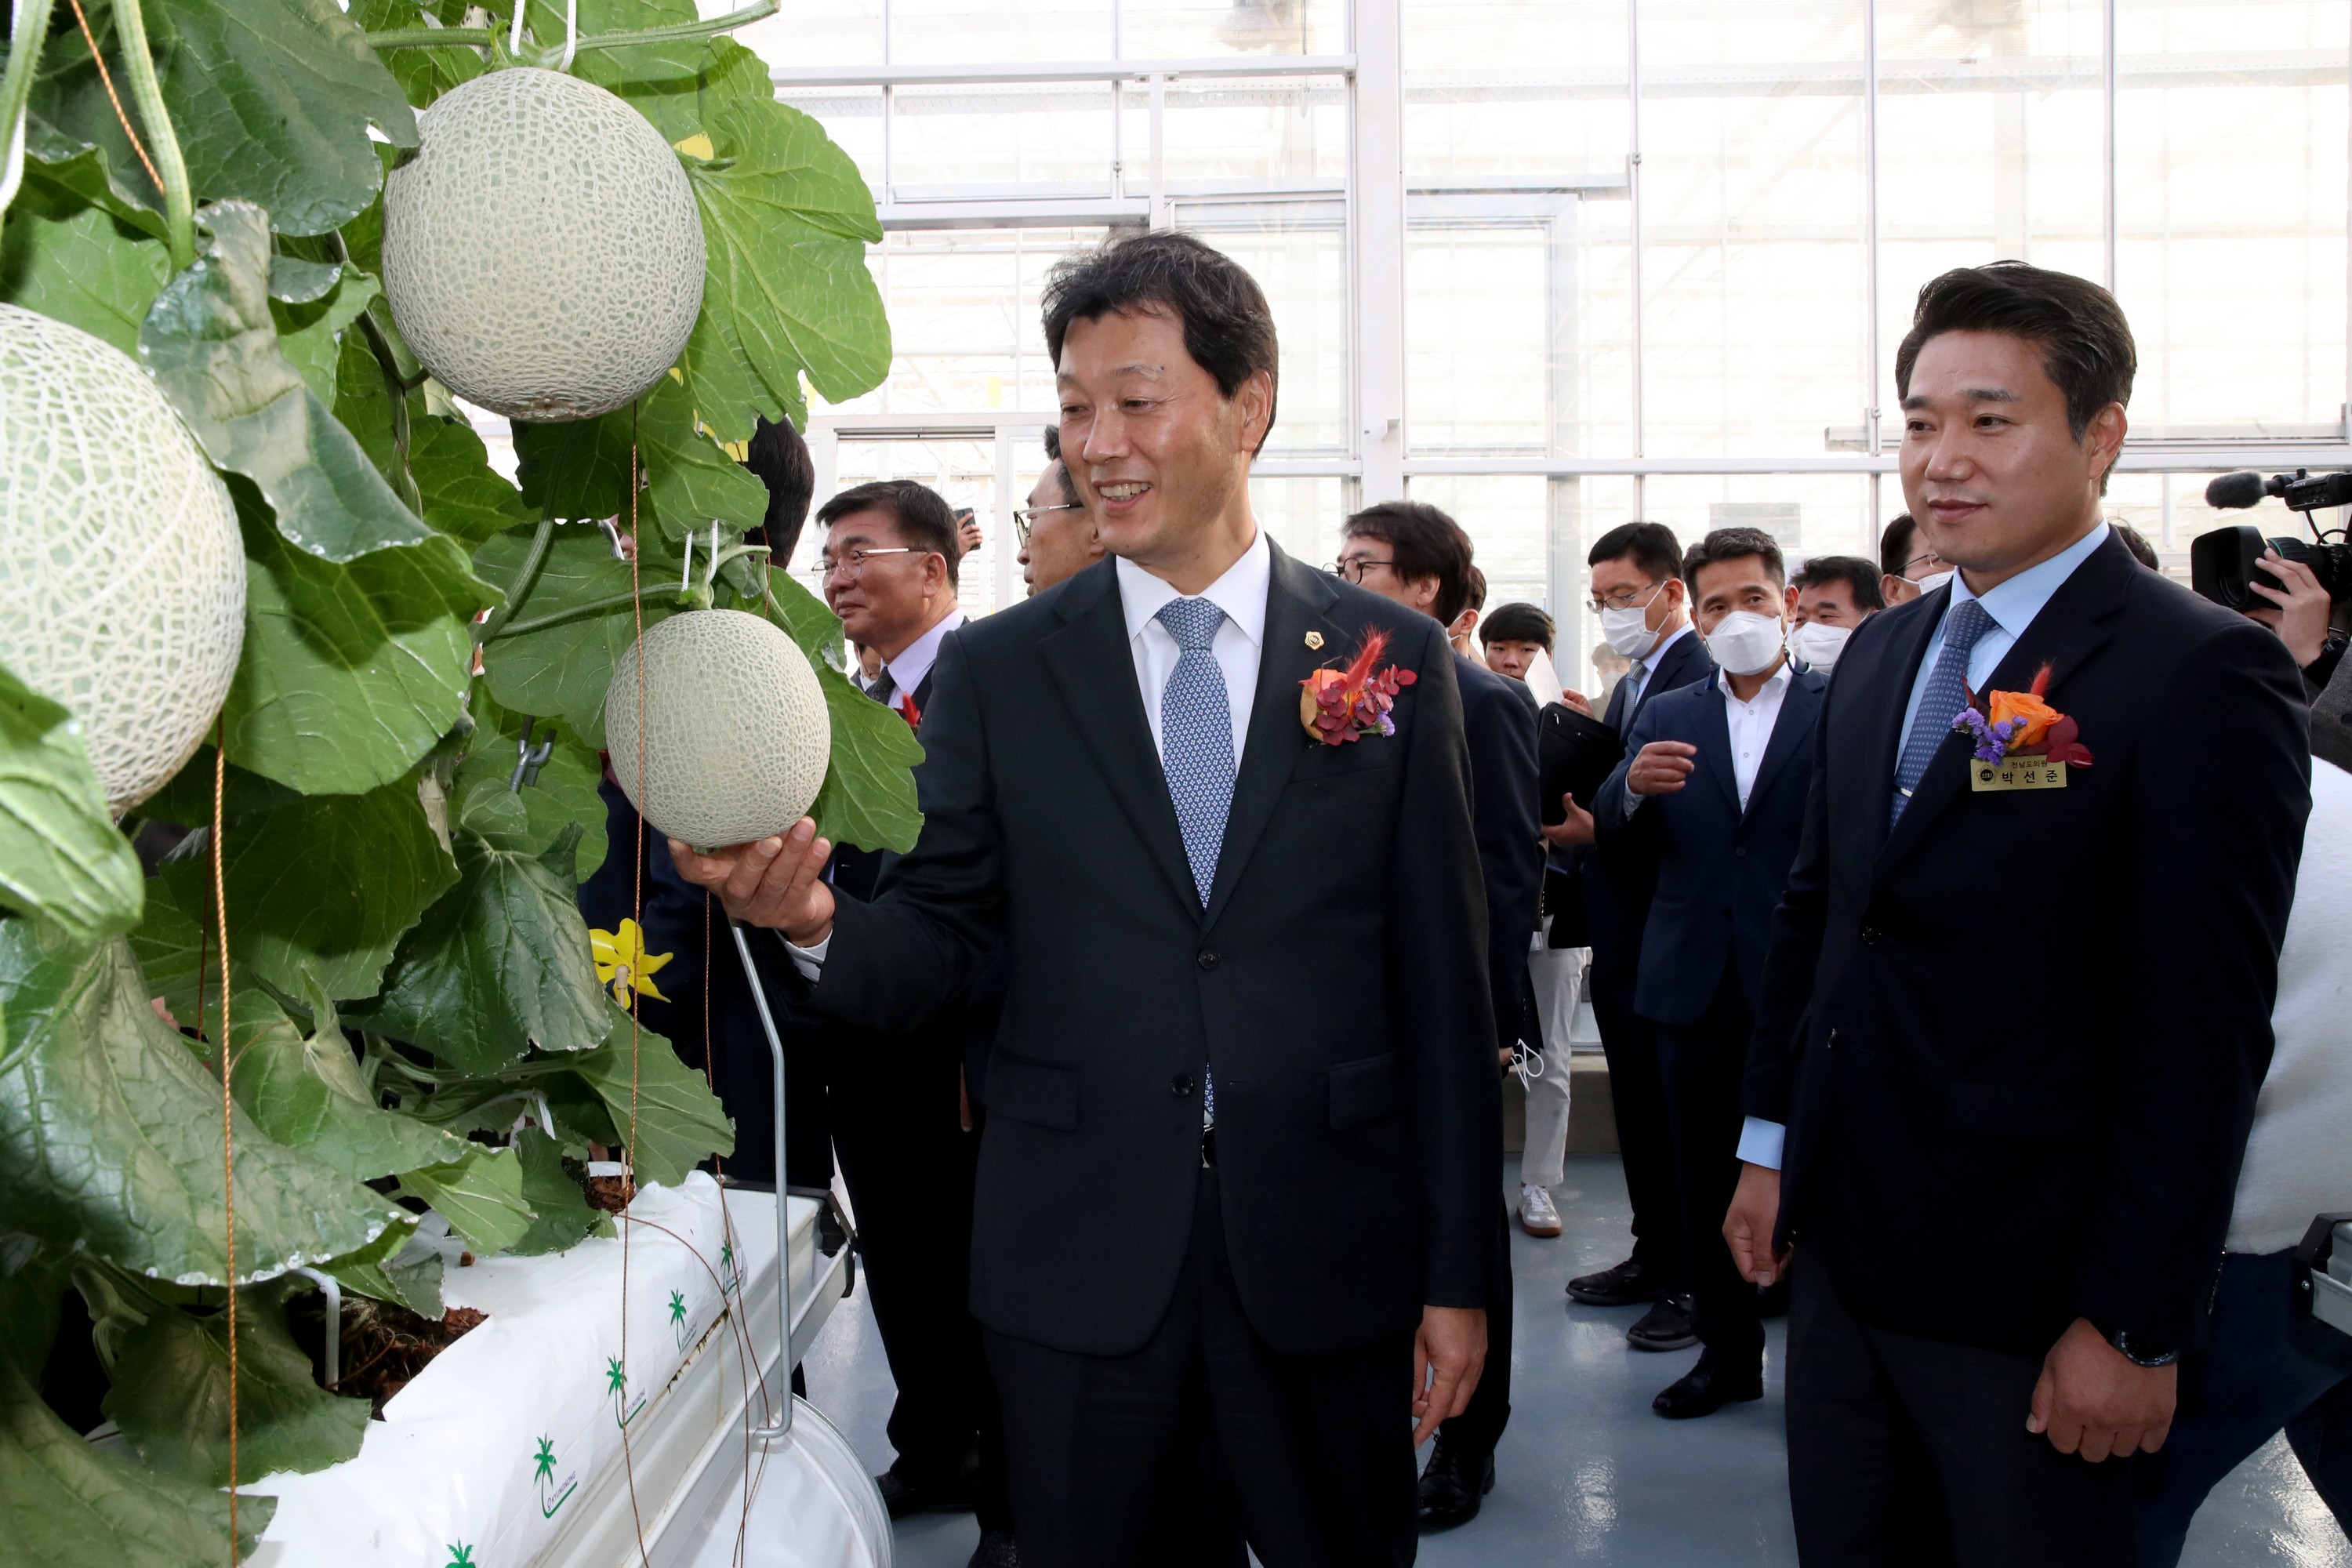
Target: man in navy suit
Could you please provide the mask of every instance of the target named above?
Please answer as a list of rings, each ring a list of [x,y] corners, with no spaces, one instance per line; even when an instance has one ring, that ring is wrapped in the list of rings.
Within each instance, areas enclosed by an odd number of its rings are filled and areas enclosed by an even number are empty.
[[[1680,1297],[1690,1289],[1670,1131],[1657,1065],[1654,1030],[1633,1005],[1643,937],[1655,874],[1655,846],[1645,826],[1595,845],[1593,818],[1570,800],[1567,821],[1544,832],[1555,847],[1574,848],[1593,959],[1587,984],[1610,1069],[1612,1099],[1633,1219],[1633,1256],[1611,1268],[1569,1280],[1568,1293],[1590,1305],[1658,1304],[1627,1331],[1635,1348],[1668,1352],[1694,1343],[1695,1331]],[[1651,700],[1710,676],[1715,668],[1689,623],[1678,541],[1664,524],[1633,521],[1605,532],[1591,549],[1591,601],[1606,640],[1633,662],[1611,696],[1602,721],[1624,736]]]
[[[1673,1138],[1702,1354],[1696,1368],[1656,1396],[1653,1409],[1669,1419],[1707,1415],[1727,1402],[1760,1397],[1763,1341],[1757,1293],[1736,1271],[1718,1228],[1738,1181],[1741,1083],[1770,921],[1796,853],[1811,768],[1811,741],[1826,679],[1793,668],[1786,653],[1785,564],[1775,541],[1752,528],[1714,531],[1684,558],[1699,633],[1719,672],[1714,680],[1682,687],[1645,705],[1626,738],[1628,755],[1599,792],[1593,814],[1604,844],[1645,821],[1654,829],[1659,858],[1656,888],[1643,933],[1633,1007],[1657,1028],[1659,1068]]]
[[[1816,768],[1801,847],[1773,931],[1748,1072],[1742,1177],[1724,1230],[1749,1279],[1774,1279],[1795,1243],[1787,1386],[1790,1489],[1799,1547],[1808,1568],[1895,1563],[2117,1565],[2132,1561],[2131,1454],[2161,1447],[2176,1406],[2177,1357],[2195,1341],[2212,1290],[2256,1094],[2270,1058],[2276,966],[2309,800],[2305,714],[2295,667],[2275,637],[2138,566],[2101,518],[2100,492],[2123,443],[2137,353],[2122,312],[2106,290],[2078,279],[2007,261],[1944,274],[1926,286],[1896,359],[1905,496],[1929,547],[1958,571],[1951,582],[1864,623],[1848,643],[1817,725]],[[2010,756],[1984,724],[2027,717]]]
[[[1472,816],[1486,907],[1488,988],[1496,1025],[1497,1069],[1521,1047],[1541,1044],[1527,958],[1538,921],[1542,847],[1538,834],[1538,704],[1526,683],[1498,675],[1456,651],[1455,665],[1472,764]],[[1337,564],[1340,575],[1451,627],[1468,606],[1474,583],[1473,547],[1467,535],[1449,515],[1423,502],[1392,501],[1375,505],[1347,519]],[[1512,1309],[1507,1215],[1499,1215],[1490,1267],[1486,1370],[1465,1411],[1444,1423],[1418,1486],[1422,1530],[1451,1529],[1474,1518],[1495,1482],[1494,1453],[1508,1418]]]

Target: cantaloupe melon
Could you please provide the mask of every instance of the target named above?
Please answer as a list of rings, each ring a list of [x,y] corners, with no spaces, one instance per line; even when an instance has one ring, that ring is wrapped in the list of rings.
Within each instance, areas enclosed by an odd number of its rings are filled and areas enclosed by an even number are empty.
[[[478,77],[445,94],[419,117],[419,153],[390,174],[385,186],[383,282],[398,328],[428,370],[456,395],[508,417],[539,422],[587,418],[626,404],[674,363],[700,310],[707,250],[696,203],[677,155],[644,116],[605,89],[552,71],[519,66]]]
[[[230,494],[159,390],[131,357],[84,331],[24,308],[0,303],[0,661],[28,685],[65,705],[81,721],[84,746],[112,810],[126,811],[166,783],[199,745],[226,698],[240,656],[247,566]]]
[[[604,706],[606,745],[615,778],[649,824],[667,836],[703,848],[742,844],[784,831],[807,812],[824,782],[830,756],[830,725],[824,694],[808,658],[786,633],[768,621],[740,610],[710,609],[679,614],[653,626],[617,662]]]

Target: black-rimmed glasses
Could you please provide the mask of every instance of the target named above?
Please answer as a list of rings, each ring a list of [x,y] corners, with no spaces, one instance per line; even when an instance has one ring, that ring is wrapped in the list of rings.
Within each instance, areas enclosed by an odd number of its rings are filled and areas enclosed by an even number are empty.
[[[1328,569],[1333,574],[1360,585],[1367,569],[1373,566],[1394,567],[1393,559],[1384,560],[1360,557],[1343,559],[1333,563]]]
[[[1055,505],[1018,510],[1012,515],[1019,542],[1024,548],[1029,544],[1033,530],[1039,519],[1049,513],[1083,509],[1082,503],[1064,503]]]
[[[838,558],[828,553],[820,555],[818,563],[820,577],[829,577],[838,574],[854,581],[860,577],[867,561],[876,556],[937,553],[911,547],[856,547]]]

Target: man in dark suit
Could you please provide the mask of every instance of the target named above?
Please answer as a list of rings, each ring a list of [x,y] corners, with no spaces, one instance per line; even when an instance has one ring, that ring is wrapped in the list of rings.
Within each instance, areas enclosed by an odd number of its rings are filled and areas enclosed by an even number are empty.
[[[1633,1007],[1657,1028],[1659,1067],[1672,1131],[1702,1357],[1695,1368],[1655,1397],[1653,1409],[1669,1419],[1707,1415],[1727,1403],[1760,1397],[1763,1342],[1757,1293],[1735,1270],[1719,1227],[1737,1183],[1742,1079],[1770,921],[1796,853],[1811,768],[1810,742],[1826,680],[1792,668],[1786,651],[1785,564],[1776,542],[1752,528],[1712,531],[1684,558],[1698,630],[1719,672],[1715,680],[1686,686],[1646,704],[1625,739],[1629,753],[1597,795],[1593,814],[1604,844],[1647,820],[1656,835],[1660,870],[1643,935]]]
[[[1538,924],[1542,852],[1538,833],[1538,703],[1525,683],[1500,676],[1457,652],[1455,668],[1472,762],[1473,819],[1486,906],[1488,991],[1496,1019],[1498,1071],[1520,1050],[1541,1046],[1527,957]],[[1351,581],[1452,628],[1467,607],[1474,569],[1471,540],[1451,517],[1424,502],[1377,503],[1344,522],[1337,568]],[[1421,1526],[1424,1531],[1454,1527],[1475,1517],[1495,1483],[1494,1452],[1508,1419],[1512,1307],[1507,1214],[1497,1213],[1487,1307],[1487,1367],[1466,1410],[1443,1425],[1419,1487]]]
[[[1052,1568],[1160,1563],[1201,1418],[1212,1426],[1252,1547],[1267,1565],[1408,1563],[1416,1543],[1412,1445],[1446,1417],[1459,1413],[1479,1377],[1500,1152],[1494,1036],[1459,692],[1442,626],[1290,560],[1260,531],[1248,509],[1247,471],[1274,416],[1276,342],[1263,292],[1235,264],[1190,236],[1162,230],[1125,238],[1057,267],[1046,289],[1045,342],[1058,370],[1063,454],[1115,559],[961,630],[943,647],[918,777],[926,826],[872,905],[835,900],[819,877],[825,847],[805,820],[785,837],[680,863],[743,920],[781,931],[821,1014],[905,1028],[949,1001],[1001,934],[1012,979],[987,1086],[971,1287],[1003,1401],[1022,1560]],[[1344,741],[1309,731],[1301,684],[1355,664],[1416,677],[1379,710],[1385,686],[1330,688]]]
[[[1801,850],[1775,923],[1748,1069],[1742,1176],[1724,1232],[1751,1279],[1776,1278],[1796,1243],[1788,1384],[1791,1500],[1808,1567],[1899,1562],[2094,1565],[2131,1561],[2130,1454],[2161,1446],[2175,1407],[2176,1359],[2196,1336],[2214,1280],[2255,1094],[2267,1065],[2276,963],[2309,795],[2297,673],[2275,637],[2139,567],[2100,519],[2100,491],[2124,439],[2136,351],[2113,297],[2082,279],[2008,262],[1949,272],[1927,285],[1896,359],[1905,494],[1930,548],[1958,570],[1950,584],[1864,622],[1847,645],[1818,725],[1816,773]],[[1985,724],[2025,718],[2011,758]]]
[[[1644,1350],[1671,1351],[1693,1344],[1696,1334],[1683,1296],[1691,1288],[1687,1250],[1683,1238],[1673,1142],[1657,1061],[1654,1028],[1633,1007],[1643,936],[1655,878],[1656,845],[1647,824],[1595,846],[1591,816],[1570,800],[1566,821],[1544,833],[1557,847],[1589,846],[1578,854],[1591,962],[1587,984],[1609,1066],[1612,1106],[1633,1218],[1633,1253],[1612,1268],[1570,1279],[1568,1294],[1587,1305],[1617,1306],[1649,1300],[1656,1305],[1628,1331],[1629,1343]],[[1669,691],[1710,678],[1715,668],[1689,623],[1678,542],[1664,525],[1634,521],[1608,531],[1591,548],[1591,601],[1609,645],[1633,661],[1612,692],[1602,721],[1625,736],[1648,703]]]

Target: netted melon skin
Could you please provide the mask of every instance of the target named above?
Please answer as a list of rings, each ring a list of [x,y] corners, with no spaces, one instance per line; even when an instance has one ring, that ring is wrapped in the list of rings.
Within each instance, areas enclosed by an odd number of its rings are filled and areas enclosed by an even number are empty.
[[[24,308],[0,305],[0,664],[78,716],[85,747],[111,809],[119,814],[144,800],[174,774],[200,744],[231,687],[242,645],[247,566],[231,496],[158,389],[131,358],[88,333]]]
[[[382,281],[398,327],[421,361],[450,391],[495,413],[527,421],[589,418],[626,404],[673,365],[700,310],[706,260],[705,238],[691,189],[675,153],[644,116],[604,88],[549,70],[517,67],[478,77],[443,96],[419,116],[420,152],[386,179]]]
[[[783,832],[807,812],[823,784],[830,758],[830,722],[822,689],[807,658],[785,632],[766,620],[740,611],[712,609],[677,615],[654,626],[617,662],[604,708],[606,745],[615,777],[632,803],[657,831],[698,847],[729,847]],[[641,778],[639,713],[644,715]],[[646,674],[641,693],[638,676],[641,655]]]

